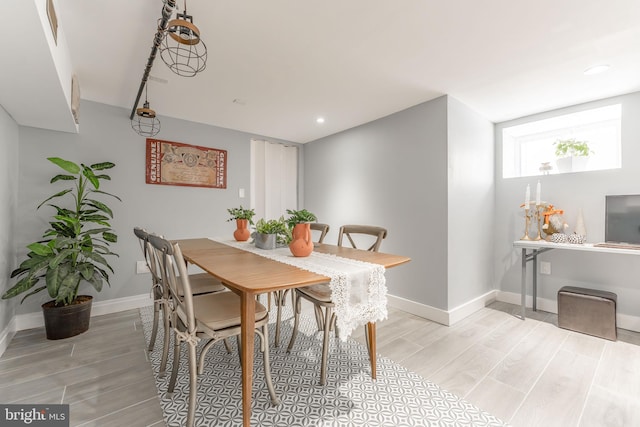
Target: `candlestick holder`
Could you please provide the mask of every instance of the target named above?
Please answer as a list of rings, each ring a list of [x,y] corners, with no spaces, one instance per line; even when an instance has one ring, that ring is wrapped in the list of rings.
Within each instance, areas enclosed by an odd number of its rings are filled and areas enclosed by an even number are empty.
[[[531,220],[530,209],[526,208],[528,209],[525,209],[525,231],[523,237],[522,236],[520,240],[531,240],[533,239],[529,236],[530,220]]]
[[[534,215],[535,216],[535,220],[537,224],[537,236],[532,240],[538,241],[543,239],[541,235],[541,220],[540,222],[541,215],[541,211],[544,209],[544,205],[540,204],[536,204]]]

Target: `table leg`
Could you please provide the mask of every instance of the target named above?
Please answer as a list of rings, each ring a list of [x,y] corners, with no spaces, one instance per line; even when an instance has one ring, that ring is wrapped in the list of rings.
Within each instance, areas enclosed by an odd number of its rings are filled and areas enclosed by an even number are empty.
[[[241,295],[241,345],[242,375],[242,393],[243,427],[250,427],[252,391],[253,361],[255,330],[255,296],[244,291]]]
[[[523,248],[521,258],[521,317],[524,321],[526,317],[525,311],[526,313],[526,266],[527,258],[526,249]]]
[[[369,322],[367,325],[367,334],[368,338],[369,352],[371,367],[371,375],[374,380],[377,376],[376,361],[377,360],[376,353],[376,324],[373,322]]]

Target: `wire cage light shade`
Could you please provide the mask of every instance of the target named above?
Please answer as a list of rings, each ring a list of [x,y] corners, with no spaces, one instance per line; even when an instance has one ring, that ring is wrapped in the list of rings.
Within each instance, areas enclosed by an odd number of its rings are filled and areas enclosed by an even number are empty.
[[[177,18],[169,22],[166,30],[166,34],[161,43],[160,56],[167,66],[175,73],[181,76],[192,77],[206,68],[207,52],[206,46],[200,37],[200,30],[194,25],[192,16],[187,14],[185,9],[185,13],[177,13]]]
[[[131,127],[140,135],[150,137],[155,136],[160,130],[160,122],[156,115],[155,111],[149,107],[149,102],[145,101],[142,108],[136,108],[136,115],[131,120]]]

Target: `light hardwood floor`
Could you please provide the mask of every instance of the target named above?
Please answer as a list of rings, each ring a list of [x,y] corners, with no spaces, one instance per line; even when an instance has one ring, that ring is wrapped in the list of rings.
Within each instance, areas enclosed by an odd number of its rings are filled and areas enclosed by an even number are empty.
[[[380,353],[516,427],[525,426],[640,426],[640,334],[619,330],[619,340],[613,342],[561,329],[556,326],[557,316],[544,312],[528,313],[529,317],[525,322],[516,317],[520,307],[496,302],[452,327],[446,327],[394,309],[390,309],[389,318],[378,325],[378,349]],[[19,332],[0,359],[0,403],[70,403],[71,426],[164,426],[137,309],[125,312],[92,318],[91,329],[86,333],[68,340],[46,341],[42,328]],[[358,331],[354,337],[363,342],[363,335]]]

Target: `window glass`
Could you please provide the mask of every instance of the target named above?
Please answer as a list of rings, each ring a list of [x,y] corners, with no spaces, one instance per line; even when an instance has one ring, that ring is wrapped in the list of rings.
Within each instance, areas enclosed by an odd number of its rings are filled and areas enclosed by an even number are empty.
[[[555,117],[510,127],[503,129],[503,178],[590,171],[596,170],[621,168],[621,104],[613,105]]]

